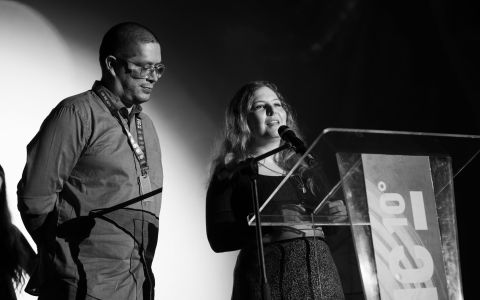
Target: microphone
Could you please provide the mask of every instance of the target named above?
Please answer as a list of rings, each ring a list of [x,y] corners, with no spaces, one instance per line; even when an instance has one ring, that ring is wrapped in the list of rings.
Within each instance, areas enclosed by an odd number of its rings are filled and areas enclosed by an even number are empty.
[[[287,126],[283,125],[279,127],[278,132],[281,138],[286,142],[292,146],[296,152],[303,155],[306,151],[306,147],[303,141],[299,139],[296,135],[294,131]]]
[[[292,146],[296,153],[303,155],[307,150],[307,148],[302,140],[296,136],[295,132],[287,126],[283,125],[279,127],[278,132],[281,138],[282,139],[286,142]],[[305,162],[310,166],[312,166],[316,163],[312,155],[308,154],[305,158]]]

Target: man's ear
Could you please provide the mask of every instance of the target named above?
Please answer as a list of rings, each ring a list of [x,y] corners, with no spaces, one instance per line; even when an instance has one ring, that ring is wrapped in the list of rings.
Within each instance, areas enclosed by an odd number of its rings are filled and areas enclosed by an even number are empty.
[[[105,64],[106,68],[108,71],[112,76],[116,76],[116,74],[114,66],[118,61],[114,56],[110,55],[105,58]]]

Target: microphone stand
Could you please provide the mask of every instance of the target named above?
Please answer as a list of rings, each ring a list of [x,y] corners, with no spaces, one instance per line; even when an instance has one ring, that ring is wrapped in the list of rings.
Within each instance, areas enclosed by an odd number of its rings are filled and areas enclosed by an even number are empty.
[[[256,224],[256,235],[257,251],[260,268],[261,276],[262,298],[264,300],[271,300],[271,291],[266,274],[264,251],[262,237],[261,221],[260,217],[257,180],[258,176],[258,162],[263,159],[291,147],[290,143],[286,143],[281,146],[277,148],[256,157],[248,159],[244,162],[247,166],[247,170],[246,172],[250,179],[251,183],[253,204]]]
[[[92,218],[94,218],[102,216],[113,211],[115,211],[141,201],[145,199],[155,195],[162,192],[163,188],[164,187],[162,187],[145,194],[144,194],[121,203],[108,208],[98,209],[90,211],[89,215],[88,216]]]

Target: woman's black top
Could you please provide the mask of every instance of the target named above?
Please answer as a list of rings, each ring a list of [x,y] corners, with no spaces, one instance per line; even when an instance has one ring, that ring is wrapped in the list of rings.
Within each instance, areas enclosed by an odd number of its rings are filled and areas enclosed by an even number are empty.
[[[208,239],[212,248],[215,252],[221,252],[241,249],[245,246],[255,241],[255,232],[253,227],[248,226],[247,221],[247,216],[253,213],[253,204],[252,197],[251,182],[248,176],[241,174],[236,174],[233,178],[221,180],[214,175],[207,192],[207,204],[206,213],[207,233]],[[283,207],[287,207],[296,205],[307,210],[314,208],[318,200],[310,191],[305,180],[296,175],[294,175],[284,184],[264,210],[262,214],[267,214],[275,210],[277,211]],[[272,176],[258,175],[257,183],[260,206],[267,199],[284,178],[284,176]],[[269,233],[268,227],[263,230],[264,235]]]

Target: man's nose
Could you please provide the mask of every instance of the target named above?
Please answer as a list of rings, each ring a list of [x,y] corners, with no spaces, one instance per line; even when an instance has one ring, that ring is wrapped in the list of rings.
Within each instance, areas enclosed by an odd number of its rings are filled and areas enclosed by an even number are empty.
[[[147,77],[146,80],[150,82],[150,83],[154,83],[158,81],[159,77],[156,72],[150,72]]]

